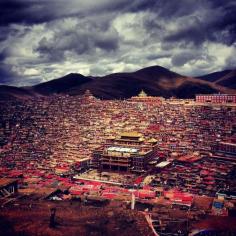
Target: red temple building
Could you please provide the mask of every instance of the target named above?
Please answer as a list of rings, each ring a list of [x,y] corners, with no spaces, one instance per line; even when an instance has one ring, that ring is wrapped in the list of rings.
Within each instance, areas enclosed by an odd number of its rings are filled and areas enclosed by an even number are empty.
[[[203,103],[236,103],[236,94],[199,94],[201,95],[196,95],[196,102]]]

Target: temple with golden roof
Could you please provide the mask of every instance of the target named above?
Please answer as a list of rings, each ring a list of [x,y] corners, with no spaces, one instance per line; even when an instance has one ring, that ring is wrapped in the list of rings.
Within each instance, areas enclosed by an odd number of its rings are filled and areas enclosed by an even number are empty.
[[[102,171],[120,171],[141,173],[145,172],[148,168],[148,163],[153,160],[156,155],[157,147],[157,140],[153,139],[145,139],[142,134],[135,132],[125,132],[116,137],[108,139],[106,144],[103,145],[94,151],[92,159],[92,163],[93,167],[98,169]]]
[[[129,99],[128,100],[128,101],[133,102],[138,102],[153,103],[159,103],[157,104],[163,103],[161,102],[165,99],[162,97],[148,96],[146,92],[143,90],[141,90],[139,94],[137,95],[139,96],[134,96]]]

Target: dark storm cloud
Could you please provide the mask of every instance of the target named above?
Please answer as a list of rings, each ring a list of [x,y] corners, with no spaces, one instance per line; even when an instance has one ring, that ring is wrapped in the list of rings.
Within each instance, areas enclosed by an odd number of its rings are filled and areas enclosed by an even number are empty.
[[[197,1],[187,0],[173,1],[159,0],[158,2],[157,0],[154,8],[150,6],[150,9],[154,11],[158,11],[158,13],[159,17],[167,19],[175,19],[173,18],[181,17],[187,15],[191,15],[192,12],[196,11],[197,8],[198,10],[199,4],[201,4],[206,1],[196,0]]]
[[[17,75],[11,71],[12,69],[12,67],[8,65],[1,63],[0,64],[0,84],[10,84],[17,80]]]
[[[48,21],[54,18],[54,14],[49,14],[52,13],[52,7],[50,10],[51,4],[49,0],[48,3],[50,4],[46,5],[47,1],[41,0],[43,1],[21,0],[4,0],[0,2],[0,25],[7,25],[13,23],[21,23],[28,24],[41,23],[47,21]]]
[[[0,51],[0,63],[3,62],[4,62],[4,61],[10,54],[9,49],[7,48],[2,48],[4,49]]]
[[[123,0],[101,0],[97,1],[91,0],[0,0],[0,82],[5,83],[15,82],[21,85],[23,77],[31,84],[41,79],[45,81],[54,78],[58,77],[70,72],[99,75],[122,71],[132,71],[147,66],[158,64],[183,74],[200,74],[222,69],[228,66],[232,67],[236,65],[234,57],[234,48],[236,36],[236,4],[234,0],[223,1],[219,0],[135,0],[131,1]]]
[[[39,76],[23,76],[18,73],[15,71],[13,66],[2,63],[0,63],[0,85],[16,85],[17,83],[17,86],[26,86],[30,84],[36,84],[41,82],[42,80],[43,79]]]
[[[183,53],[185,52],[177,54],[172,57],[172,64],[175,66],[181,66],[185,64],[187,62],[191,60],[196,58],[196,55],[193,53]]]
[[[171,61],[174,66],[178,67],[182,66],[188,62],[194,63],[192,62],[200,60],[205,60],[209,62],[213,62],[215,59],[214,57],[210,56],[206,53],[205,54],[203,49],[201,50],[195,50],[183,52],[178,53],[172,56],[172,57]]]
[[[236,67],[236,56],[235,58],[236,52],[236,48],[235,46],[231,53],[228,57],[227,59],[226,57],[226,64],[224,69],[235,69]]]
[[[134,11],[143,10],[143,8],[148,8],[151,4],[145,4],[146,0],[135,0],[131,3],[127,4],[127,0],[119,0],[113,1],[105,0],[95,1],[89,0],[85,1],[81,0],[69,0],[65,1],[61,0],[2,0],[0,3],[0,25],[5,25],[15,23],[22,23],[31,25],[31,24],[47,22],[65,17],[71,17],[75,16],[80,17],[85,17],[85,14],[92,14],[105,13],[111,11],[123,11],[131,9]]]
[[[2,26],[0,26],[0,33],[1,31],[0,36],[0,42],[6,40],[11,31],[8,27]]]
[[[194,19],[192,19],[192,24],[186,25],[178,29],[174,32],[165,37],[165,40],[168,42],[173,42],[184,41],[185,43],[189,43],[193,44],[197,46],[201,45],[208,38],[207,34],[208,34],[205,28],[199,20],[199,19],[194,17]]]
[[[150,53],[150,54],[146,56],[147,59],[153,61],[151,60],[156,60],[162,58],[167,58],[171,57],[171,54],[167,53],[161,54],[154,54]]]
[[[83,24],[77,23],[72,27],[68,30],[68,28],[62,28],[54,32],[53,37],[48,39],[45,37],[40,40],[38,45],[35,49],[35,51],[39,52],[41,56],[45,56],[51,60],[56,61],[63,60],[68,52],[76,53],[78,55],[89,54],[94,53],[97,48],[101,49],[108,52],[116,50],[118,47],[118,39],[119,41],[118,33],[114,29],[110,29],[101,24],[99,27],[89,22],[83,22]],[[106,31],[103,29],[106,28]],[[51,26],[54,27],[54,25]]]
[[[200,9],[201,6],[196,6],[195,11],[194,9],[195,14],[190,15],[188,19],[184,18],[181,25],[178,26],[176,30],[165,37],[165,40],[172,42],[180,41],[184,41],[187,43],[192,43],[196,45],[200,45],[206,41],[219,42],[229,45],[231,45],[235,42],[236,32],[236,5],[235,1],[215,1],[200,1],[205,4],[205,8]]]

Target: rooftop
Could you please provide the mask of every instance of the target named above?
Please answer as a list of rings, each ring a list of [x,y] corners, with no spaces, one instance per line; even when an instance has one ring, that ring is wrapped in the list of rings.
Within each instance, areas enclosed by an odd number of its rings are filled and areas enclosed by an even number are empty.
[[[236,96],[235,94],[223,94],[220,93],[216,94],[196,94],[196,96]]]
[[[138,149],[134,148],[120,147],[113,147],[115,146],[107,148],[107,151],[124,152],[131,153],[137,153],[138,151]]]
[[[124,132],[119,135],[122,137],[135,137],[139,138],[142,137],[142,134],[141,134],[137,132],[133,131],[134,132]]]
[[[162,161],[164,162],[160,162],[160,163],[155,166],[159,168],[165,167],[171,163],[168,161]]]
[[[145,90],[141,90],[141,91],[138,95],[138,97],[147,97],[147,94],[143,91]]]
[[[154,138],[150,138],[152,139],[148,140],[149,143],[154,143],[158,141]]]
[[[220,142],[220,144],[228,145],[235,146],[236,146],[236,143],[226,142]]]
[[[13,183],[17,181],[16,179],[8,178],[0,178],[0,187],[4,187],[5,186]]]

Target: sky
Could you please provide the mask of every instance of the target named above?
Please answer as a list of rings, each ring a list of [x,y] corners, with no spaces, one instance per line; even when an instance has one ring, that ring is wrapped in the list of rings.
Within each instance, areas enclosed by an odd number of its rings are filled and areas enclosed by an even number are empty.
[[[202,75],[217,71],[236,68],[236,0],[134,0],[130,1],[124,0],[0,0],[0,84],[19,86],[29,86],[57,78],[70,73],[80,73],[84,75],[100,76],[118,72],[131,72],[148,66],[159,65],[181,74],[191,76]]]

